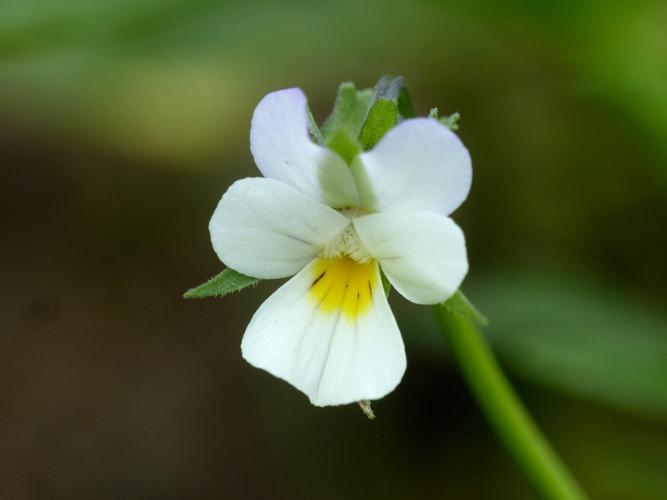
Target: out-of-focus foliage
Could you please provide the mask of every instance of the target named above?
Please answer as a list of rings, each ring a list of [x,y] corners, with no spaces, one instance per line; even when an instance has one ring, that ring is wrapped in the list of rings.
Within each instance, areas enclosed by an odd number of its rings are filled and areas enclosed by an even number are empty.
[[[71,0],[55,3],[44,0],[4,0],[0,22],[0,81],[5,107],[19,118],[31,115],[29,126],[57,127],[71,139],[72,134],[135,154],[148,155],[168,162],[189,163],[194,157],[209,157],[234,136],[227,127],[247,116],[253,93],[287,83],[331,88],[344,74],[363,72],[378,75],[391,66],[409,75],[426,76],[422,69],[445,71],[433,65],[443,58],[449,61],[446,71],[451,84],[487,85],[490,92],[505,84],[510,73],[520,71],[537,53],[524,42],[529,39],[540,44],[554,61],[568,69],[572,91],[592,99],[602,99],[616,107],[627,127],[643,127],[650,135],[646,143],[667,158],[663,137],[667,126],[667,94],[664,61],[667,57],[664,2],[512,2],[466,2],[382,2],[382,15],[377,14],[379,4],[344,1],[326,4],[306,2],[268,2],[259,8],[254,2],[198,0],[165,0],[92,2]],[[492,75],[504,65],[508,75],[484,81],[482,74]],[[484,60],[491,52],[496,61]]]
[[[498,351],[517,375],[548,386],[613,406],[636,415],[667,420],[667,317],[653,304],[632,293],[586,279],[586,274],[526,265],[491,274],[476,285],[474,295],[485,312],[493,319],[489,331]]]
[[[295,498],[496,498],[530,498],[530,493],[497,447],[452,371],[442,365],[446,355],[429,313],[390,294],[408,345],[409,367],[402,385],[388,398],[373,405],[378,417],[371,429],[356,409],[313,410],[291,389],[246,367],[237,350],[243,328],[271,285],[266,283],[221,301],[182,301],[181,291],[221,269],[208,240],[207,222],[222,192],[235,178],[258,175],[248,151],[249,122],[254,105],[269,91],[292,86],[304,88],[318,124],[332,108],[338,83],[348,80],[365,89],[386,73],[407,75],[418,116],[437,106],[441,117],[460,112],[459,134],[472,153],[474,178],[470,199],[452,215],[465,231],[472,270],[462,289],[489,319],[488,334],[531,409],[594,499],[663,500],[666,491],[667,433],[666,371],[667,231],[667,7],[664,1],[414,1],[267,2],[200,0],[3,0],[0,4],[0,214],[4,237],[0,252],[0,274],[8,285],[0,303],[0,371],[4,453],[0,455],[0,496],[10,498],[172,498],[180,495]],[[330,122],[322,127],[337,149],[355,152],[357,131],[336,131]],[[369,104],[369,93],[357,95],[361,108]],[[488,480],[478,482],[480,463]]]

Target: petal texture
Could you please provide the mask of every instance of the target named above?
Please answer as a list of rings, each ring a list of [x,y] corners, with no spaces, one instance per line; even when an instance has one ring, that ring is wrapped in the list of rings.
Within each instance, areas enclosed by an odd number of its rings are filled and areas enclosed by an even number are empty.
[[[447,216],[454,211],[466,198],[470,189],[472,174],[470,155],[458,137],[446,127],[435,120],[426,118],[416,118],[404,121],[389,131],[373,149],[358,156],[353,163],[352,168],[360,194],[360,202],[363,208],[378,211],[433,211]]]
[[[317,406],[340,405],[367,399],[371,400],[380,398],[393,390],[400,381],[406,366],[405,352],[401,336],[382,289],[377,263],[358,264],[327,259],[316,259],[267,299],[254,315],[244,335],[241,348],[243,356],[249,363],[285,380],[307,395],[312,403]]]
[[[455,222],[449,218],[433,212],[387,212],[368,215],[354,220],[354,227],[365,249],[375,258],[379,260],[383,271],[397,291],[410,301],[420,304],[433,304],[442,302],[451,296],[459,287],[468,270],[468,264],[464,237],[462,232]]]
[[[255,110],[252,120],[250,136],[251,151],[258,168],[265,177],[276,179],[290,185],[305,194],[336,209],[354,205],[359,201],[353,177],[347,164],[335,153],[314,143],[309,136],[308,128],[307,99],[303,92],[296,87],[271,93],[264,97]]]
[[[211,219],[209,226],[213,247],[221,261],[229,267],[241,273],[261,279],[281,278],[294,275],[323,250],[325,246],[340,235],[350,223],[348,219],[336,211],[276,180],[260,178],[249,178],[235,182],[222,197]]]

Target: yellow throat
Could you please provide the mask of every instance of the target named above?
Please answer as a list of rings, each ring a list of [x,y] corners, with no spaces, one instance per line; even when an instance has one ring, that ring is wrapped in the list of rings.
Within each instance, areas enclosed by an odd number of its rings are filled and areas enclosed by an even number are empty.
[[[378,274],[377,263],[374,259],[362,263],[345,256],[333,258],[320,258],[312,267],[312,284],[309,291],[309,297],[317,306],[319,310],[325,313],[333,313],[340,312],[346,319],[353,321],[362,316],[368,311],[373,301],[373,294],[378,293]]]

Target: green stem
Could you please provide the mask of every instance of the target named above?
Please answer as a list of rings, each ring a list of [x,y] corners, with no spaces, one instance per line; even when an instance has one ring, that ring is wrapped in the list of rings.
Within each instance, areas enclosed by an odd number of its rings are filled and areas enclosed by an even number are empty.
[[[587,496],[580,487],[556,454],[529,415],[509,383],[479,330],[468,320],[450,312],[443,306],[436,306],[437,320],[450,346],[475,397],[486,415],[488,420],[524,473],[542,498],[552,500],[585,500]]]

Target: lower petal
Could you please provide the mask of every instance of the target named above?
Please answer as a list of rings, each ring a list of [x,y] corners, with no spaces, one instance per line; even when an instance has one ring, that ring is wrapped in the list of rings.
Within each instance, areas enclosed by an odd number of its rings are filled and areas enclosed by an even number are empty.
[[[406,366],[405,352],[399,330],[384,294],[376,261],[361,264],[344,257],[333,259],[316,259],[269,297],[254,315],[244,335],[241,348],[244,358],[251,364],[285,380],[307,395],[312,403],[317,406],[340,405],[367,399],[379,399],[393,390],[400,381]]]

